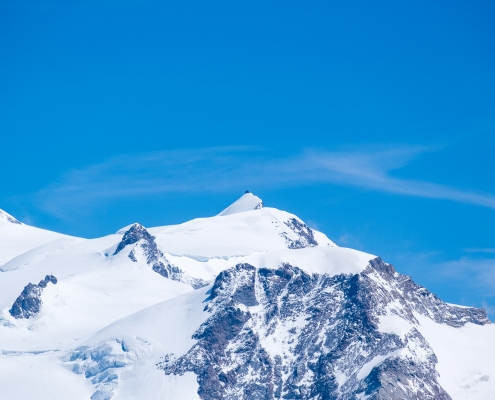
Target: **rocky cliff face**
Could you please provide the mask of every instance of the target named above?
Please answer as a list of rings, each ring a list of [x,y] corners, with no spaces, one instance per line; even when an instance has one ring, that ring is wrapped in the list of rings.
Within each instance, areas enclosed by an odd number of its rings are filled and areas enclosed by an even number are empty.
[[[203,399],[408,399],[451,399],[438,382],[435,367],[437,359],[431,347],[415,327],[418,323],[416,316],[423,315],[440,323],[459,328],[469,322],[480,325],[489,323],[484,310],[451,306],[405,276],[396,272],[392,266],[377,258],[360,274],[330,276],[323,274],[310,275],[297,267],[285,264],[276,269],[258,269],[248,264],[240,264],[219,274],[211,290],[211,296],[204,309],[211,315],[192,337],[198,341],[185,355],[177,358],[172,354],[166,354],[157,367],[169,375],[191,372],[196,374],[199,387],[199,396]],[[390,316],[402,319],[408,328],[398,333],[391,333],[381,328],[381,319]]]
[[[195,289],[205,286],[209,283],[197,278],[190,277],[177,267],[170,263],[163,253],[157,247],[154,236],[150,235],[148,231],[140,224],[134,224],[125,233],[121,241],[117,247],[113,255],[115,255],[122,251],[127,245],[135,245],[128,256],[135,263],[141,256],[145,259],[147,264],[151,266],[154,271],[166,278],[174,280],[191,285]]]
[[[50,282],[56,285],[57,281],[56,276],[50,275],[46,275],[46,277],[37,284],[28,283],[23,290],[12,306],[9,312],[15,319],[25,318],[25,319],[33,317],[39,313],[42,303],[41,297],[43,290]]]

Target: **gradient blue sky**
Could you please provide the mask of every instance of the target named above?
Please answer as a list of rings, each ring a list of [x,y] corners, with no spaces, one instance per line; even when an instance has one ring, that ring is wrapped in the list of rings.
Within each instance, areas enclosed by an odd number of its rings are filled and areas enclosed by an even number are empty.
[[[89,238],[104,235],[137,220],[148,226],[177,223],[199,216],[214,215],[248,189],[263,198],[265,204],[293,212],[340,244],[377,254],[449,302],[486,307],[495,317],[495,9],[494,1],[311,1],[177,2],[120,0],[54,1],[0,0],[0,100],[1,170],[0,207],[29,224]]]

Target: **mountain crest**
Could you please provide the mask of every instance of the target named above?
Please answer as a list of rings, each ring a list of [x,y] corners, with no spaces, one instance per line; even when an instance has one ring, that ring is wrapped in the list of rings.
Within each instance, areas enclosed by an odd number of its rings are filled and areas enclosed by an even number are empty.
[[[224,216],[243,212],[250,211],[263,208],[263,203],[261,199],[248,191],[228,207],[218,214],[218,216]]]
[[[0,209],[0,226],[2,226],[10,224],[16,224],[21,225],[23,224],[11,215],[4,211]]]

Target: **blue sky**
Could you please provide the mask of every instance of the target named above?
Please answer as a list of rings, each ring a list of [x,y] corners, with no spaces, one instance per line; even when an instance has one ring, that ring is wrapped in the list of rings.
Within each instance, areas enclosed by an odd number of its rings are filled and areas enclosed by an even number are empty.
[[[0,0],[0,103],[1,167],[0,207],[27,223],[88,238],[104,235],[137,220],[148,226],[177,223],[199,216],[214,215],[248,189],[263,198],[265,204],[293,212],[340,244],[377,254],[449,302],[486,307],[495,316],[495,32],[495,3],[490,1],[344,2],[246,1],[181,2],[90,0],[85,2]]]

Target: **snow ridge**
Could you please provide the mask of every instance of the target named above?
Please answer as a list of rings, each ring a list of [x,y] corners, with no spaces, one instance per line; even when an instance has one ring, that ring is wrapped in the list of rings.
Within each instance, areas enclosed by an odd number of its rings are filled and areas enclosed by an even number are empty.
[[[11,215],[4,211],[0,209],[0,226],[3,225],[2,222],[7,223],[21,225],[23,224]]]
[[[224,210],[217,215],[224,216],[238,213],[247,211],[256,210],[263,208],[263,203],[261,199],[248,191],[246,193]]]

